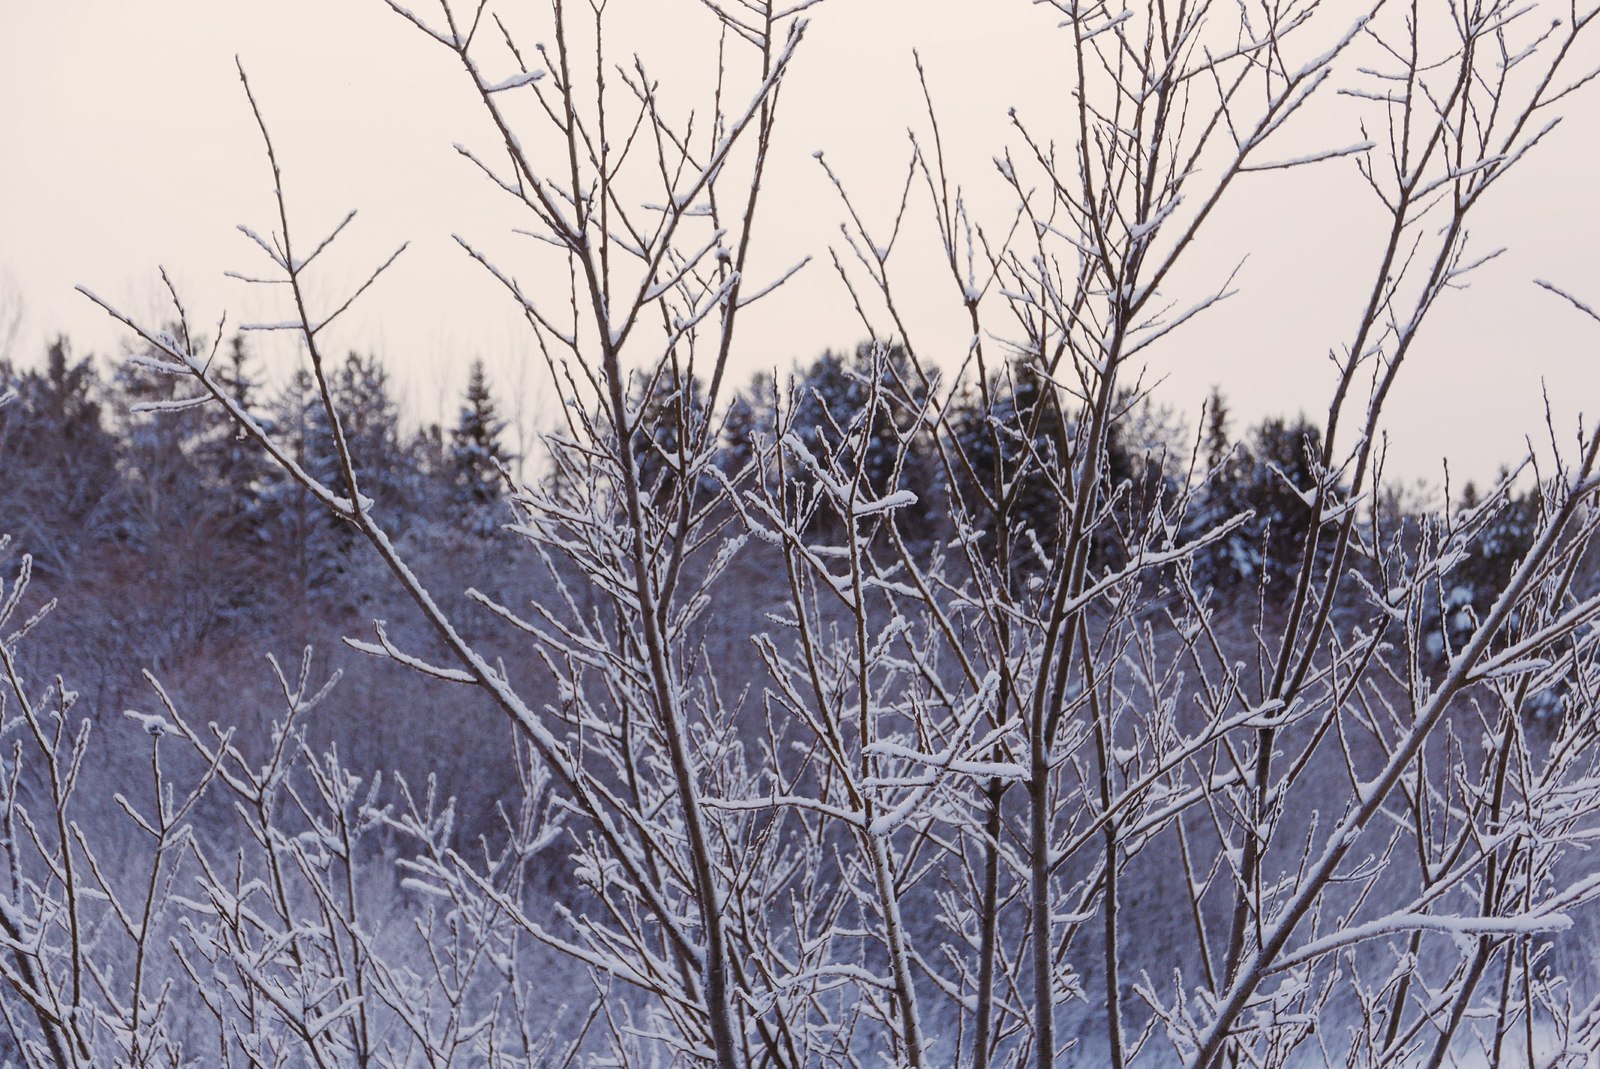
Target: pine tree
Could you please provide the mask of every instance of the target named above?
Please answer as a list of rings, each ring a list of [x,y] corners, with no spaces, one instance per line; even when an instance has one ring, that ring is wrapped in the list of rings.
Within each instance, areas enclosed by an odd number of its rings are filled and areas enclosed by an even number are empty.
[[[272,547],[268,555],[278,564],[274,571],[288,579],[296,596],[303,597],[325,586],[333,571],[328,565],[334,555],[333,521],[311,495],[287,473],[275,467],[265,477],[262,494],[262,536]],[[269,431],[300,468],[337,492],[342,492],[329,427],[313,376],[306,368],[297,369],[270,403],[268,422]]]
[[[1483,519],[1482,533],[1473,545],[1471,554],[1453,569],[1446,580],[1445,613],[1451,639],[1456,648],[1468,640],[1533,543],[1544,507],[1542,488],[1534,485],[1520,492],[1512,490],[1493,506],[1493,512]],[[1457,512],[1458,522],[1473,519],[1484,507],[1476,488],[1468,483]],[[1502,468],[1497,483],[1503,484],[1512,478],[1508,469]]]
[[[1205,405],[1206,430],[1202,445],[1205,468],[1200,474],[1203,482],[1195,488],[1185,518],[1183,541],[1187,542],[1205,536],[1246,508],[1240,482],[1240,469],[1248,462],[1242,455],[1245,450],[1234,445],[1228,433],[1229,411],[1225,395],[1214,386]],[[1232,587],[1257,571],[1252,548],[1243,539],[1229,538],[1202,551],[1194,561],[1194,573],[1201,583],[1225,588]]]
[[[1110,521],[1099,526],[1091,540],[1090,565],[1093,574],[1129,564],[1129,546],[1141,543],[1150,522],[1172,500],[1177,481],[1170,469],[1170,458],[1176,451],[1173,445],[1183,437],[1181,423],[1170,410],[1155,405],[1135,387],[1118,391],[1111,421],[1107,428],[1102,476],[1102,499],[1111,505]]]
[[[363,495],[374,500],[394,522],[402,523],[413,508],[410,493],[415,460],[401,445],[398,405],[391,392],[389,373],[377,356],[351,351],[331,377],[330,389],[340,416],[340,423]]]
[[[401,446],[398,406],[389,389],[389,375],[377,356],[352,352],[328,373],[328,386],[363,498],[369,498],[396,530],[403,528],[416,503],[416,457]],[[344,573],[358,538],[355,528],[331,514],[285,473],[274,469],[263,477],[263,525],[268,539],[279,546],[278,557],[306,592],[323,592],[330,582]],[[305,471],[340,496],[348,494],[332,426],[315,379],[307,368],[298,369],[272,404],[268,420],[276,437]]]
[[[1064,565],[1069,539],[1065,524],[1087,429],[1063,404],[1064,393],[1032,359],[1018,358],[990,378],[984,391],[971,386],[956,400],[950,423],[955,435],[953,458],[959,500],[983,538],[995,549],[1002,528],[1011,543],[1006,557],[1020,571]],[[1170,501],[1177,485],[1168,460],[1182,434],[1180,423],[1169,410],[1153,405],[1136,387],[1117,390],[1105,430],[1101,464],[1094,475],[1101,512],[1087,543],[1087,567],[1093,575],[1127,564],[1130,544],[1142,541],[1144,531],[1156,511]]]
[[[122,596],[140,615],[123,623],[140,631],[139,656],[157,660],[181,653],[220,626],[244,617],[260,604],[267,567],[258,553],[262,535],[261,496],[270,467],[250,442],[240,440],[230,416],[205,391],[181,377],[155,372],[132,360],[119,364],[114,381],[123,447],[122,472],[129,499],[121,539],[136,557],[137,566],[125,563]],[[243,343],[238,341],[216,372],[232,399],[253,410],[254,388]],[[206,338],[188,335],[175,323],[165,331],[199,355],[211,351]],[[196,404],[176,410],[140,411],[143,405],[194,400]],[[137,355],[166,361],[166,353],[153,348]]]
[[[405,456],[409,474],[405,498],[414,518],[423,521],[446,515],[450,510],[454,492],[453,473],[443,430],[438,423],[429,423],[415,431],[405,445]]]
[[[176,376],[152,372],[132,361],[122,361],[115,370],[113,384],[123,446],[123,471],[131,495],[126,537],[160,560],[166,553],[181,557],[181,550],[164,544],[177,531],[204,533],[208,539],[226,538],[237,532],[240,509],[219,510],[209,503],[234,490],[224,486],[220,470],[226,463],[218,454],[231,438],[224,413],[213,402],[173,411],[147,411],[142,406],[165,404],[201,396],[195,388]],[[203,337],[187,339],[192,352],[205,352],[208,344]],[[157,360],[168,359],[161,350],[149,346],[138,355]],[[175,323],[165,330],[172,337],[183,336]]]

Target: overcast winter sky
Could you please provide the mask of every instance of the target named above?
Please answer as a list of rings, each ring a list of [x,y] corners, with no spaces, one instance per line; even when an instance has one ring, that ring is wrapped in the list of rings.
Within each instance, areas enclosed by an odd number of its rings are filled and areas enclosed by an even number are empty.
[[[13,311],[23,317],[10,355],[27,362],[60,330],[95,352],[115,352],[122,336],[71,289],[79,282],[147,317],[159,318],[158,264],[173,272],[196,319],[209,324],[226,308],[232,322],[284,318],[267,297],[221,275],[225,269],[260,270],[262,259],[234,225],[271,226],[270,176],[233,65],[240,56],[274,131],[293,209],[306,233],[323,230],[353,206],[362,212],[325,282],[331,299],[405,239],[412,249],[343,326],[338,345],[377,349],[398,371],[417,417],[448,419],[469,358],[484,355],[508,392],[521,377],[530,412],[539,401],[526,330],[501,292],[454,247],[452,232],[493,243],[518,221],[451,147],[458,140],[492,153],[495,139],[458,66],[377,0],[0,0],[0,332]],[[835,237],[842,210],[811,154],[819,148],[880,219],[892,211],[906,162],[906,127],[923,123],[910,50],[920,48],[939,105],[952,167],[996,225],[1007,219],[991,158],[1010,144],[1008,105],[1045,127],[1065,101],[1057,15],[1026,0],[830,0],[818,7],[785,91],[757,267],[774,272]],[[1479,476],[1519,452],[1524,434],[1542,435],[1541,377],[1565,421],[1583,407],[1600,418],[1600,330],[1531,284],[1542,276],[1600,302],[1600,204],[1596,203],[1600,97],[1591,89],[1527,168],[1500,188],[1474,230],[1480,246],[1511,249],[1438,311],[1390,407],[1396,466],[1413,475],[1436,473],[1439,458]],[[1205,268],[1175,282],[1197,287],[1247,254],[1237,298],[1155,357],[1168,404],[1190,411],[1213,383],[1224,386],[1240,420],[1304,408],[1320,419],[1329,380],[1328,350],[1344,342],[1364,296],[1361,277],[1384,235],[1347,161],[1308,174],[1255,176],[1209,226]],[[778,366],[857,341],[860,331],[824,255],[745,324],[740,369]],[[716,34],[711,15],[694,0],[610,0],[620,48],[637,48],[663,81],[703,84]],[[913,320],[927,326],[922,346],[957,353],[964,344],[946,276],[919,283],[910,257],[898,265],[905,291],[923,295]],[[1302,143],[1346,144],[1360,139],[1349,111],[1328,107],[1313,117],[1328,129],[1302,129]],[[543,4],[513,8],[536,40]]]

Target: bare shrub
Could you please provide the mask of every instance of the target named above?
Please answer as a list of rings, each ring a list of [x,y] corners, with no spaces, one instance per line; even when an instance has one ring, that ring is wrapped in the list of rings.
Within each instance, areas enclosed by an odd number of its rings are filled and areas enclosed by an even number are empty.
[[[192,790],[226,794],[245,835],[237,863],[211,859],[185,830],[189,787],[127,812],[149,841],[143,910],[101,872],[69,818],[77,746],[60,688],[37,702],[13,675],[14,709],[43,802],[10,805],[9,1014],[33,1064],[194,1059],[207,1049],[243,1064],[550,1064],[532,1025],[535,950],[554,950],[587,970],[600,997],[559,1036],[592,1065],[1055,1065],[1077,1054],[1110,1064],[1436,1066],[1468,1057],[1574,1065],[1596,1046],[1595,978],[1555,972],[1552,952],[1600,888],[1579,858],[1600,804],[1594,741],[1599,594],[1584,561],[1597,522],[1599,435],[1586,430],[1545,469],[1537,535],[1486,612],[1441,652],[1425,646],[1442,580],[1467,557],[1508,485],[1468,513],[1444,513],[1403,534],[1380,508],[1383,406],[1429,315],[1490,253],[1469,243],[1467,221],[1590,73],[1569,68],[1595,13],[1489,0],[1351,11],[1315,4],[1052,4],[1076,90],[1048,132],[1019,115],[997,168],[1015,203],[995,226],[975,217],[943,149],[931,93],[901,193],[875,211],[829,169],[846,223],[832,260],[871,341],[858,407],[825,413],[830,433],[806,439],[786,395],[735,468],[721,442],[735,332],[749,305],[789,276],[751,277],[751,248],[779,100],[813,5],[715,4],[725,56],[715,96],[693,121],[669,112],[644,64],[609,66],[604,4],[577,13],[555,0],[544,46],[528,49],[487,4],[396,11],[462,69],[502,139],[494,154],[462,148],[567,273],[567,292],[534,292],[465,237],[460,244],[523,311],[562,402],[545,478],[515,487],[509,529],[546,563],[557,596],[522,607],[470,591],[554,681],[553,700],[528,698],[414,574],[363,488],[329,390],[323,331],[392,264],[327,308],[313,302],[306,279],[346,223],[309,239],[291,219],[263,102],[250,95],[278,193],[272,226],[248,229],[289,309],[280,324],[303,340],[340,457],[338,483],[318,482],[230,397],[188,336],[146,328],[90,295],[157,352],[139,364],[190,383],[186,404],[216,404],[328,509],[364,535],[451,656],[436,664],[376,631],[357,648],[478,691],[515,726],[526,791],[478,857],[456,851],[437,800],[382,801],[326,756],[298,750],[293,720],[316,698],[305,672],[282,683],[288,718],[271,757],[248,759],[167,709],[142,723],[200,758]],[[1136,400],[1143,355],[1230,292],[1174,293],[1177,265],[1200,255],[1208,221],[1248,174],[1339,163],[1355,168],[1389,223],[1348,335],[1330,342],[1338,376],[1296,495],[1310,515],[1283,589],[1242,609],[1195,579],[1195,562],[1247,519],[1191,521],[1211,474],[1200,465],[1142,487],[1112,474],[1112,439]],[[972,338],[957,366],[939,363],[904,319],[896,237],[926,213]],[[750,648],[765,676],[758,693],[728,688],[740,671],[706,652],[726,576],[753,558],[784,590]],[[390,828],[418,923],[397,951],[362,920],[358,839]],[[1348,92],[1368,109],[1360,138],[1283,158],[1280,135],[1358,52]],[[86,932],[90,914],[141,962],[160,909],[186,911],[160,988]],[[582,899],[548,910],[529,889],[529,868],[559,843]],[[157,1024],[174,999],[200,999],[217,1038],[192,1047]],[[919,442],[937,455],[932,506],[902,484]],[[530,94],[545,125],[522,130],[503,102]],[[1534,701],[1561,707],[1547,737],[1529,732]],[[190,856],[200,890],[176,890],[177,855]],[[940,524],[937,540],[907,528],[916,505]],[[970,392],[983,418],[956,418]]]

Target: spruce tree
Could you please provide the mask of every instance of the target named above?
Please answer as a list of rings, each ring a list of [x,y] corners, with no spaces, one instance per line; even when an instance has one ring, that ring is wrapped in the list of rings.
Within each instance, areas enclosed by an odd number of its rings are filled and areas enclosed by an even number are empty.
[[[1197,535],[1236,515],[1248,513],[1250,518],[1196,561],[1196,573],[1202,580],[1221,588],[1255,584],[1266,578],[1269,600],[1280,601],[1291,594],[1313,516],[1310,501],[1319,479],[1314,466],[1322,448],[1322,429],[1302,415],[1292,420],[1271,416],[1250,431],[1245,440],[1233,448],[1231,459],[1210,479],[1190,517],[1190,536]],[[1207,449],[1218,448],[1217,463],[1228,456],[1222,398],[1213,392],[1214,407],[1208,419]]]
[[[403,523],[413,504],[410,493],[415,460],[401,445],[398,405],[391,392],[389,372],[377,356],[351,351],[330,379],[330,387],[363,495],[373,499],[393,521]]]
[[[259,543],[263,536],[262,496],[273,466],[221,405],[210,403],[193,411],[198,426],[191,449],[207,483],[230,495],[238,506],[231,517],[230,536],[245,543]],[[233,335],[225,358],[216,369],[216,377],[231,401],[262,425],[270,424],[270,415],[261,405],[259,381],[252,368],[250,354],[243,334]]]
[[[1036,545],[1053,559],[1061,531],[1066,480],[1070,478],[1067,452],[1072,428],[1050,384],[1034,363],[1018,358],[990,377],[986,392],[970,387],[960,400],[953,421],[963,463],[958,473],[960,496],[969,515],[977,521],[985,539],[992,540],[999,525],[989,519],[989,508],[1005,510],[1007,528],[1017,540],[1007,557],[1025,571],[1042,563],[1032,548]]]
[[[504,486],[499,467],[515,458],[500,441],[507,422],[500,417],[481,360],[474,360],[470,369],[468,383],[457,423],[451,434],[449,464],[453,480],[453,507],[475,533],[488,535],[495,527],[493,507],[502,499]]]
[[[1492,511],[1482,518],[1482,533],[1469,554],[1446,578],[1445,607],[1451,640],[1457,649],[1469,639],[1532,545],[1544,510],[1543,488],[1536,483],[1521,490],[1511,490],[1491,505]],[[1475,486],[1468,484],[1457,511],[1457,522],[1477,521],[1485,505]],[[1511,471],[1501,468],[1496,484],[1512,481]]]
[[[262,493],[262,536],[273,548],[270,554],[278,565],[274,571],[287,577],[300,597],[324,587],[336,569],[331,564],[336,554],[332,531],[335,521],[301,484],[276,466],[265,477]],[[343,492],[326,415],[313,376],[306,368],[297,369],[270,404],[269,427],[281,446],[302,470],[338,493]]]
[[[675,377],[664,375],[651,382],[639,382],[633,408],[637,411],[634,455],[641,474],[641,487],[659,499],[677,492],[678,484],[677,474],[685,448],[693,441],[709,415],[703,392],[703,385],[697,376]]]
[[[778,405],[777,382],[770,372],[758,370],[743,389],[730,401],[721,430],[722,449],[718,458],[718,466],[731,477],[744,471],[758,459],[758,444],[764,439],[769,443],[775,431]]]
[[[101,400],[104,388],[91,357],[73,361],[68,339],[59,336],[49,345],[44,369],[18,372],[7,362],[0,362],[0,397],[11,391],[17,396],[0,411],[0,512],[6,516],[6,532],[18,540],[18,548],[34,554],[39,567],[59,575],[71,557],[89,543],[113,536],[120,529],[127,504],[119,468],[122,449],[105,425]]]
[[[1218,471],[1227,459],[1229,446],[1228,425],[1230,415],[1226,399],[1219,387],[1213,386],[1206,403],[1206,433],[1204,443],[1204,453],[1207,466],[1211,471]]]
[[[916,423],[916,412],[926,396],[921,380],[903,347],[864,343],[848,354],[828,350],[797,374],[792,390],[792,431],[821,462],[830,463],[840,475],[851,475],[859,468],[865,484],[864,492],[878,498],[897,490],[909,490],[917,495],[918,504],[898,512],[904,529],[932,536],[930,498],[940,479],[931,436]],[[839,519],[830,509],[819,509],[811,519],[817,529],[837,532]]]
[[[401,444],[398,406],[390,391],[388,373],[377,356],[352,351],[326,374],[328,385],[361,492],[398,530],[413,512],[415,459]],[[280,547],[280,556],[308,592],[319,591],[346,570],[347,559],[358,541],[356,528],[336,518],[285,473],[274,469],[263,478],[263,507],[266,536]],[[269,421],[277,438],[303,470],[341,497],[348,493],[333,431],[316,379],[305,367],[294,374],[271,406]]]

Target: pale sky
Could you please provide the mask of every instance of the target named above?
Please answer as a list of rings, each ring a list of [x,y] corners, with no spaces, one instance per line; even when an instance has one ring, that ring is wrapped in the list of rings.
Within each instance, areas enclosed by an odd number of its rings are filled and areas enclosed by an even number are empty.
[[[33,361],[49,335],[65,331],[83,352],[116,353],[123,334],[71,288],[79,282],[151,321],[162,318],[157,266],[172,272],[196,321],[208,328],[226,308],[231,323],[285,318],[266,295],[222,276],[225,270],[262,271],[265,261],[234,226],[273,227],[270,174],[233,63],[239,55],[271,125],[302,242],[354,208],[361,213],[324,270],[330,300],[405,240],[412,248],[343,322],[335,346],[378,350],[398,375],[415,418],[449,420],[470,358],[485,357],[503,393],[521,389],[525,414],[537,412],[542,393],[528,330],[503,292],[456,248],[452,232],[492,246],[522,221],[451,146],[462,141],[493,157],[496,140],[458,64],[375,0],[0,0],[0,344],[11,315],[22,315],[10,356]],[[777,367],[859,341],[861,331],[825,255],[844,213],[811,153],[821,149],[878,221],[892,213],[907,160],[906,127],[925,125],[910,50],[920,49],[936,97],[952,170],[994,228],[1009,219],[991,158],[1017,143],[1005,117],[1009,105],[1044,126],[1065,102],[1058,16],[1025,0],[830,0],[818,7],[785,88],[758,241],[757,273],[774,273],[809,253],[817,258],[787,289],[751,308],[736,358],[738,370]],[[1522,172],[1493,192],[1473,231],[1480,246],[1510,249],[1437,310],[1389,405],[1393,467],[1411,476],[1437,475],[1439,459],[1480,478],[1521,452],[1524,435],[1543,438],[1541,380],[1547,383],[1565,438],[1580,408],[1600,419],[1600,328],[1532,285],[1541,276],[1600,304],[1599,96],[1593,86]],[[1244,256],[1237,297],[1154,354],[1152,373],[1169,377],[1157,398],[1190,415],[1213,383],[1231,396],[1238,426],[1268,413],[1323,415],[1331,372],[1326,353],[1348,340],[1386,224],[1364,198],[1352,164],[1338,161],[1308,173],[1252,175],[1202,233],[1203,255],[1173,281],[1177,303],[1190,303]],[[712,16],[695,0],[610,0],[618,50],[637,48],[665,84],[705,85],[715,38]],[[925,352],[959,354],[966,342],[947,276],[919,277],[915,249],[892,264]],[[1298,135],[1307,143],[1347,144],[1360,139],[1349,112],[1329,107]],[[518,18],[537,26],[544,6],[523,4]],[[1328,0],[1335,20],[1356,5]],[[927,235],[924,203],[911,219]]]

